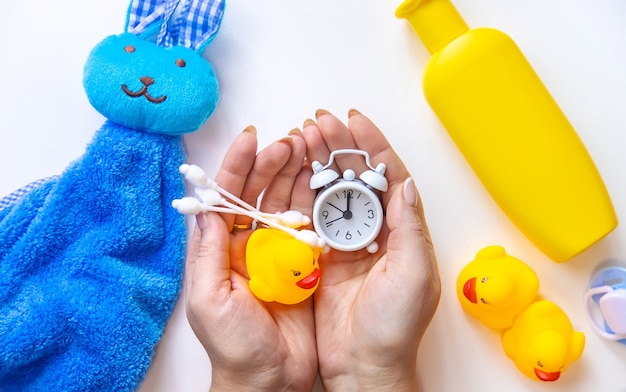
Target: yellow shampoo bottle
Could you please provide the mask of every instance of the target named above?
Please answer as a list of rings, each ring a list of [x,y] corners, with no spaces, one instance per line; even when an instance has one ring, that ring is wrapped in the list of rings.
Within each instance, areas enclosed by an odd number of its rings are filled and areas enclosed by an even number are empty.
[[[485,187],[503,211],[530,240],[556,263],[566,261],[597,242],[616,227],[617,219],[607,190],[589,154],[573,128],[516,44],[506,34],[491,28],[470,29],[449,0],[407,0],[397,8],[396,17],[406,18],[431,54],[423,74],[423,89],[427,101]]]

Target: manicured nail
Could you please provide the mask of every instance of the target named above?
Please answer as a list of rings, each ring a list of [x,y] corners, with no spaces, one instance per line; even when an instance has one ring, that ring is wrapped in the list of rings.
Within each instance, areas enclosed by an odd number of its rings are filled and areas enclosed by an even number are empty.
[[[316,125],[315,121],[309,118],[306,118],[303,124],[303,128],[305,128],[312,125]]]
[[[200,213],[196,215],[196,220],[198,227],[202,230],[206,229],[208,226],[208,218],[206,213]]]
[[[286,136],[278,140],[278,142],[287,143],[285,144],[291,145],[293,144],[293,140],[291,136]]]
[[[324,109],[317,109],[315,114],[316,118],[318,118],[324,115],[330,114],[331,113]]]
[[[250,125],[246,127],[242,132],[250,132],[256,135],[257,134],[257,130],[256,129],[253,125]]]
[[[349,118],[355,115],[357,115],[361,114],[357,109],[351,108],[348,112],[348,116]]]
[[[403,195],[404,201],[408,206],[415,207],[417,206],[417,191],[412,177],[410,177],[405,180],[403,187]]]
[[[302,136],[302,133],[300,129],[299,128],[295,128],[288,132],[288,135],[297,136]]]

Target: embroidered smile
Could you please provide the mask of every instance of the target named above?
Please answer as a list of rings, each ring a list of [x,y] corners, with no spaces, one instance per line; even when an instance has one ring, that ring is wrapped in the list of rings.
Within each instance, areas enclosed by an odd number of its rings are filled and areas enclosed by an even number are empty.
[[[154,83],[154,79],[148,76],[144,76],[140,78],[141,83],[142,81],[143,86],[140,90],[135,92],[130,90],[126,85],[122,85],[122,90],[129,96],[133,98],[137,98],[143,96],[150,102],[157,104],[161,103],[165,101],[167,97],[164,95],[156,98],[152,96],[148,93],[148,87]]]

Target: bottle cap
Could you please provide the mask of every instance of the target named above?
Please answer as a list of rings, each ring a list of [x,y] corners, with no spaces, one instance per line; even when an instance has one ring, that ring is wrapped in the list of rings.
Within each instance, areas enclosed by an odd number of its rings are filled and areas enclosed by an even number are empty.
[[[396,10],[395,17],[407,19],[414,30],[426,47],[430,54],[433,54],[460,35],[469,29],[462,17],[452,3],[448,0],[405,0]]]

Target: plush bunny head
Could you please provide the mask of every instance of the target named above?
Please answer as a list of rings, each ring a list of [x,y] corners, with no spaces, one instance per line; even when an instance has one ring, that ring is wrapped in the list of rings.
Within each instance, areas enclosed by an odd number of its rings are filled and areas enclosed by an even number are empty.
[[[90,103],[103,115],[112,121],[126,127],[144,131],[172,135],[179,135],[195,131],[206,122],[215,109],[218,98],[218,84],[212,67],[200,54],[218,32],[224,8],[224,0],[132,0],[128,14],[125,33],[107,37],[92,50],[85,67],[83,83]]]

